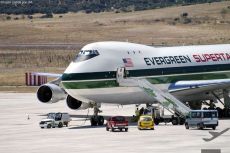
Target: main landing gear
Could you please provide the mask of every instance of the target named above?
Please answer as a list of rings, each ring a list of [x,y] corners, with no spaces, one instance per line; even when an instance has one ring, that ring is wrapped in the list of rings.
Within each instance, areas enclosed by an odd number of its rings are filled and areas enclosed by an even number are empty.
[[[216,109],[218,112],[218,117],[221,118],[229,118],[230,116],[230,98],[229,94],[230,94],[229,90],[225,89],[222,90],[223,96],[223,100],[225,101],[222,101],[218,95],[213,92],[212,93],[212,94],[216,99],[218,101],[223,105],[223,108],[217,107],[215,107],[215,105],[213,101],[214,100],[210,100],[210,102],[205,104],[209,106],[209,108],[203,108],[206,109]]]
[[[100,126],[104,125],[104,117],[97,114],[101,112],[102,112],[99,108],[99,106],[95,105],[94,108],[94,114],[90,119],[91,126]]]

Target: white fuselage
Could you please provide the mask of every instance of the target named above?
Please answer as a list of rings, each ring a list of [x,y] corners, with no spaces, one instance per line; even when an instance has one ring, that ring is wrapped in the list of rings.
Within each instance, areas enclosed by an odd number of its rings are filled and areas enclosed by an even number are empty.
[[[117,69],[121,67],[125,67],[127,77],[142,78],[146,78],[162,90],[167,90],[170,83],[174,83],[181,80],[201,80],[214,79],[218,78],[223,79],[230,77],[230,45],[215,45],[193,46],[169,47],[159,47],[159,48],[143,45],[124,42],[97,42],[99,43],[94,43],[84,46],[75,61],[71,62],[69,66],[65,71],[62,77],[62,84],[67,93],[76,99],[88,102],[91,101],[105,103],[119,103],[124,104],[147,103],[153,103],[152,99],[147,96],[139,87],[120,87],[116,81],[116,77]]]

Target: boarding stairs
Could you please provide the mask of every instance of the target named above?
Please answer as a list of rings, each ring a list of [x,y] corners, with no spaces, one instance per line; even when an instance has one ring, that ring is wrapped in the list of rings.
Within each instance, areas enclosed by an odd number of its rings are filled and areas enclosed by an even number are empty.
[[[162,106],[170,112],[177,115],[177,116],[185,118],[184,117],[192,110],[182,102],[172,95],[167,91],[163,91],[159,89],[152,84],[146,79],[134,78],[124,78],[124,76],[118,74],[117,77],[117,81],[119,84],[119,86],[130,87],[139,87],[150,97],[155,101],[159,102]]]

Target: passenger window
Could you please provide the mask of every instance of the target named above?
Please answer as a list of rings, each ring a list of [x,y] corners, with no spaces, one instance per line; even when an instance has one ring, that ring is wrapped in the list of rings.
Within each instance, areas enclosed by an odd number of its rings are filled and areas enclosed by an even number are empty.
[[[192,112],[191,114],[191,118],[196,118],[197,114],[196,112]]]
[[[217,117],[217,113],[216,112],[212,112],[212,117],[215,118]]]
[[[201,112],[197,112],[197,118],[201,118]]]
[[[211,112],[204,112],[204,118],[211,118],[212,114],[211,116]]]
[[[191,118],[201,118],[201,112],[192,112],[191,114]]]

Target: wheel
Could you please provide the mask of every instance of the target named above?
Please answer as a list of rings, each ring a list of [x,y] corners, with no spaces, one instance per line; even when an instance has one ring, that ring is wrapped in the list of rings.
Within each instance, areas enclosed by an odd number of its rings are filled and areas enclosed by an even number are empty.
[[[99,116],[97,117],[98,123],[99,127],[100,126],[104,125],[104,117],[103,116]]]
[[[91,122],[91,126],[97,126],[97,119],[96,121],[95,117],[91,117],[90,122]]]
[[[178,122],[177,118],[173,118],[172,121],[173,126],[174,125],[178,125]]]
[[[151,128],[151,130],[154,130],[154,128]]]
[[[51,128],[51,124],[49,124],[48,123],[47,128]]]
[[[157,119],[155,119],[154,122],[155,125],[159,125],[159,120]]]
[[[63,123],[61,122],[59,122],[58,127],[58,128],[62,128],[63,127]]]
[[[188,129],[189,129],[188,123],[185,123],[185,128]]]
[[[196,126],[201,130],[203,130],[204,126],[203,123],[200,123]]]
[[[213,126],[212,129],[215,130],[216,128],[216,126]]]
[[[116,130],[113,128],[111,128],[111,131],[114,132]]]
[[[128,132],[128,128],[125,128],[125,132]]]
[[[179,124],[182,125],[185,123],[185,119],[181,118],[180,117],[180,121]]]
[[[223,110],[219,107],[216,108],[216,109],[218,112],[219,119],[220,118],[224,117],[223,116]]]
[[[44,129],[44,127],[41,127],[41,129]]]

